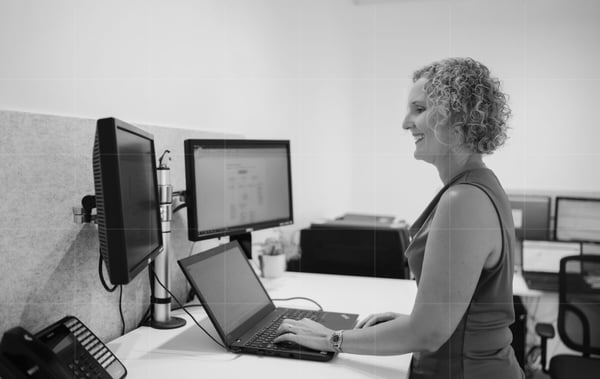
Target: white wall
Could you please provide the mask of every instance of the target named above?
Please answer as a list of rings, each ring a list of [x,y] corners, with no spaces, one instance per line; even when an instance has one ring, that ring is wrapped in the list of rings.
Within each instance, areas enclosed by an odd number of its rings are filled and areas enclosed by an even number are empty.
[[[413,220],[441,185],[434,169],[412,159],[413,139],[400,129],[412,72],[426,63],[449,56],[470,56],[483,61],[502,79],[511,97],[513,113],[511,138],[505,147],[487,161],[509,189],[596,190],[600,188],[597,118],[595,108],[600,101],[597,89],[600,78],[600,2],[589,0],[480,0],[476,1],[390,0],[151,0],[106,1],[58,0],[50,1],[0,0],[0,109],[5,109],[96,118],[112,115],[131,122],[240,133],[250,138],[288,138],[292,140],[296,226],[303,226],[317,217],[331,217],[349,210],[387,213]]]

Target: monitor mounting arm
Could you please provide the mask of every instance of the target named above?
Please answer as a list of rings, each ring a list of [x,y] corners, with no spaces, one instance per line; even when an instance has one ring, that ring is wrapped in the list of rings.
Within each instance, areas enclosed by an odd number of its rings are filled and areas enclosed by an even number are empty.
[[[173,192],[170,177],[170,170],[168,166],[164,161],[166,155],[171,152],[166,149],[159,159],[159,166],[157,170],[158,188],[163,245],[163,249],[152,262],[155,277],[150,278],[153,282],[151,298],[152,316],[148,326],[158,329],[171,329],[180,327],[185,325],[186,321],[180,318],[171,316],[171,298],[169,294],[170,284],[169,256],[170,252],[170,240],[172,212]],[[96,224],[96,215],[93,211],[96,207],[96,197],[93,195],[85,195],[81,201],[81,206],[72,208],[75,223],[80,224],[88,223],[92,224]],[[178,197],[180,200],[183,196],[181,194]],[[166,288],[162,287],[163,284]]]
[[[170,175],[170,169],[164,160],[166,156],[171,151],[165,150],[159,159],[159,166],[157,170],[162,234],[163,242],[163,249],[156,258],[152,262],[154,273],[153,282],[153,292],[151,297],[152,315],[150,326],[159,329],[171,329],[180,327],[185,325],[186,321],[180,318],[171,316],[171,298],[168,290],[171,286],[170,281],[169,259],[170,251],[171,222],[173,211],[172,203],[173,201],[173,192]]]

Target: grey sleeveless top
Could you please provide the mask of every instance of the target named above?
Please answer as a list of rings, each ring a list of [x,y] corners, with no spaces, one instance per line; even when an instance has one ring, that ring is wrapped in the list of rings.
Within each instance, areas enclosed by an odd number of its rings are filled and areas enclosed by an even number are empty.
[[[411,362],[410,379],[479,379],[511,379],[524,378],[524,374],[518,364],[511,346],[512,336],[509,326],[514,320],[514,313],[512,293],[513,261],[514,247],[516,243],[510,203],[499,181],[491,170],[482,167],[468,169],[455,177],[441,189],[410,229],[412,240],[405,253],[411,270],[414,274],[418,285],[421,274],[429,228],[439,200],[449,187],[459,184],[472,185],[480,189],[489,197],[495,208],[502,230],[502,249],[499,261],[495,266],[489,269],[483,269],[469,306],[454,332],[446,343],[436,351],[415,353]]]

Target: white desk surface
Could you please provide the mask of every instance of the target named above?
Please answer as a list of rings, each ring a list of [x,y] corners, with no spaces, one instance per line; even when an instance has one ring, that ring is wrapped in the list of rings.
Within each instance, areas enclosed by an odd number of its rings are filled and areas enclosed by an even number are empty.
[[[147,327],[140,327],[109,343],[109,347],[125,365],[130,379],[167,378],[233,378],[248,377],[264,379],[271,378],[280,379],[284,374],[286,378],[325,378],[334,377],[347,379],[358,378],[403,378],[407,376],[411,355],[381,357],[340,354],[329,362],[298,361],[293,359],[247,355],[239,355],[226,351],[207,337],[183,311],[174,311],[173,315],[187,319],[187,323],[184,327],[172,330],[158,330]],[[325,310],[354,313],[358,313],[361,318],[373,313],[388,311],[410,313],[416,296],[416,284],[413,280],[381,279],[363,277],[286,272],[283,277],[276,279],[262,279],[265,287],[273,299],[299,296],[308,297],[320,303]],[[193,306],[190,311],[203,327],[220,340],[202,308]],[[528,289],[522,277],[515,275],[515,293],[527,296],[537,296],[537,292]],[[315,309],[315,305],[304,300],[274,301],[279,306]]]
[[[544,292],[537,290],[529,289],[523,276],[519,273],[515,272],[513,278],[513,294],[516,295],[525,297],[538,298],[542,296]]]
[[[340,354],[329,362],[302,361],[284,358],[256,356],[247,354],[239,355],[226,351],[207,337],[184,312],[176,311],[172,314],[187,319],[185,327],[173,330],[158,330],[147,327],[140,327],[107,344],[128,369],[128,379],[169,378],[274,378],[345,378],[406,378],[410,361],[410,354],[388,357],[381,357]],[[356,313],[363,317],[373,313],[388,311],[410,313],[416,294],[416,282],[408,280],[383,279],[349,276],[300,273],[286,273],[279,279],[262,280],[272,299],[300,296],[308,297],[318,302],[325,310]],[[201,325],[220,340],[202,308],[194,307],[189,309]],[[275,301],[277,306],[316,309],[315,305],[304,300]]]

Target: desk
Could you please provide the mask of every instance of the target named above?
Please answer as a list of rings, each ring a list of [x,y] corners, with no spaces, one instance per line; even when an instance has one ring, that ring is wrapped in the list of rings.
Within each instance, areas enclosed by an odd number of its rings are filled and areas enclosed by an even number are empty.
[[[147,327],[140,327],[109,343],[109,347],[128,369],[128,379],[166,378],[274,378],[281,379],[284,374],[286,378],[395,378],[403,378],[407,376],[411,355],[384,357],[351,355],[342,353],[329,362],[313,362],[282,358],[247,355],[237,355],[226,351],[209,339],[186,314],[175,310],[174,315],[185,318],[188,322],[184,327],[173,330],[158,330]],[[416,285],[414,281],[406,280],[287,272],[282,278],[262,280],[272,299],[300,296],[308,297],[320,303],[325,310],[358,313],[362,318],[372,313],[387,311],[410,313],[416,296]],[[217,334],[202,308],[194,307],[189,310],[201,324],[218,339]],[[275,302],[279,306],[315,309],[314,304],[303,300]]]
[[[285,371],[287,378],[318,378],[341,377],[345,379],[360,378],[404,378],[407,374],[411,355],[381,357],[341,354],[329,362],[300,361],[291,359],[248,355],[238,355],[225,351],[206,336],[184,312],[176,311],[172,314],[187,320],[185,327],[173,330],[158,330],[147,327],[140,327],[109,343],[109,347],[127,367],[129,379],[164,378],[225,378],[258,377],[262,379],[275,378],[280,379]],[[363,317],[373,313],[388,311],[411,313],[417,290],[415,280],[388,279],[337,275],[286,272],[283,277],[276,279],[263,279],[263,284],[273,299],[301,296],[308,297],[320,303],[325,310],[356,313]],[[202,308],[194,307],[189,310],[203,327],[218,339],[217,334]],[[521,276],[515,275],[513,286],[516,295],[535,297],[541,292],[529,290]],[[276,302],[278,306],[314,309],[314,304],[303,300]]]
[[[526,282],[521,273],[515,272],[513,276],[513,295],[518,296],[532,298],[538,298],[544,295],[542,291],[530,289],[527,285]]]

